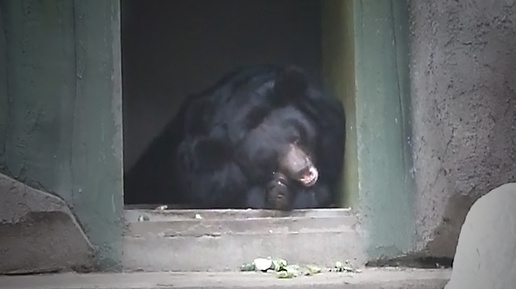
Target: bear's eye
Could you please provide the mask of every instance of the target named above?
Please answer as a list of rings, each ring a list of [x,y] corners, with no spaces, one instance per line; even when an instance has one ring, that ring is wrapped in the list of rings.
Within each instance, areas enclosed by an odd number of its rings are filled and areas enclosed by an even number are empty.
[[[250,111],[246,116],[246,122],[243,126],[247,129],[254,129],[263,122],[264,118],[266,117],[268,113],[268,109],[265,107],[260,107]]]
[[[289,143],[294,145],[298,145],[300,141],[300,136],[297,134],[290,136],[289,139]]]

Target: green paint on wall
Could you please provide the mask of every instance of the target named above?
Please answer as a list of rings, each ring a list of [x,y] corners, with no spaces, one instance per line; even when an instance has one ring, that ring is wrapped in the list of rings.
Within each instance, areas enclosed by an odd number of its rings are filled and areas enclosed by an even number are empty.
[[[75,4],[76,26],[75,42],[76,68],[76,89],[75,110],[72,140],[73,153],[71,158],[73,186],[73,203],[86,231],[91,233],[92,242],[96,245],[99,252],[100,264],[106,267],[117,263],[122,250],[121,238],[123,202],[122,119],[120,33],[119,1],[84,1],[76,0]]]
[[[0,139],[0,159],[9,175],[34,187],[59,195],[69,204],[97,251],[99,268],[117,266],[121,252],[122,180],[122,125],[120,73],[119,1],[33,1],[2,0],[0,4],[2,33],[4,48],[0,48],[0,67],[7,71],[0,75],[0,103],[6,104],[0,111]]]
[[[405,253],[412,248],[415,224],[413,215],[414,189],[412,174],[412,151],[410,143],[411,131],[408,60],[408,9],[405,1],[367,0],[342,1],[336,0],[323,0],[323,69],[327,85],[344,103],[346,115],[346,151],[344,165],[342,205],[350,206],[359,211],[365,240],[365,247],[370,259],[394,256]]]
[[[407,252],[412,246],[415,226],[413,209],[414,195],[414,183],[411,172],[412,166],[412,158],[410,141],[411,133],[408,60],[408,8],[405,1],[395,0],[354,0],[356,108],[358,152],[358,174],[360,193],[360,211],[368,255],[372,258],[390,257]]]
[[[6,40],[4,18],[5,20],[5,8],[2,2],[0,2],[0,172],[5,171],[5,144],[4,137],[7,135],[8,131],[7,129],[9,125],[8,109],[8,93],[7,95],[8,87],[8,76]]]
[[[58,192],[67,202],[71,201],[69,166],[70,147],[67,143],[71,124],[68,118],[72,105],[72,97],[74,93],[74,68],[73,25],[72,2],[60,2],[62,25],[50,26],[41,21],[42,1],[3,1],[6,32],[6,48],[7,62],[5,66],[8,74],[6,97],[10,100],[7,106],[8,122],[6,127],[4,164],[12,175],[32,186]]]
[[[323,71],[325,82],[325,86],[331,90],[332,94],[339,98],[342,102],[344,107],[346,118],[346,138],[345,147],[344,168],[342,180],[341,203],[340,205],[344,207],[357,207],[359,194],[358,183],[357,142],[356,127],[355,104],[354,61],[354,49],[353,45],[354,41],[353,28],[353,1],[329,0],[324,0],[322,3],[322,25]]]

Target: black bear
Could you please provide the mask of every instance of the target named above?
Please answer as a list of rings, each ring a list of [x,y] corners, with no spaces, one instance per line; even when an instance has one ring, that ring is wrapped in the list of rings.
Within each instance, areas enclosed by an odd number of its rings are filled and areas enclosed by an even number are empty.
[[[338,100],[318,90],[310,83],[306,74],[296,66],[279,67],[268,66],[240,69],[228,75],[212,87],[199,94],[187,98],[178,113],[126,177],[126,192],[135,203],[143,190],[155,195],[181,193],[181,200],[196,208],[267,208],[285,210],[301,208],[328,207],[334,202],[343,162],[345,121],[342,105]]]
[[[264,208],[285,209],[329,206],[334,200],[336,188],[341,174],[344,149],[344,134],[345,126],[343,109],[339,101],[317,90],[310,84],[306,75],[300,68],[290,66],[281,68],[272,67],[245,69],[233,73],[205,92],[190,98],[183,107],[176,121],[182,124],[179,134],[176,175],[179,179],[181,189],[189,202],[199,207],[222,208]]]

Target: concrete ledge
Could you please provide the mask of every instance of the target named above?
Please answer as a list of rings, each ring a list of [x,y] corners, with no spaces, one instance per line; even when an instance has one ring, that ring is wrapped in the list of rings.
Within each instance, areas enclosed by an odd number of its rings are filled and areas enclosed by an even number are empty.
[[[64,201],[53,195],[31,188],[24,184],[1,174],[0,176],[0,274],[13,274],[47,272],[67,270],[86,270],[92,266],[92,247]]]
[[[31,276],[0,277],[0,288],[11,289],[30,289],[34,288],[43,289],[48,288],[59,289],[63,288],[76,289],[102,289],[106,288],[117,289],[142,289],[159,288],[163,289],[172,288],[176,289],[185,288],[281,288],[338,288],[371,289],[375,288],[392,289],[404,288],[409,289],[442,289],[449,279],[450,270],[393,269],[383,268],[381,269],[367,269],[358,274],[334,273],[323,273],[312,276],[306,276],[289,279],[278,279],[272,274],[251,272],[241,273],[236,272],[214,273],[127,273],[109,274],[62,274]]]
[[[332,217],[353,216],[351,209],[347,208],[315,209],[301,209],[290,211],[269,210],[251,209],[178,209],[154,210],[160,205],[125,205],[125,217],[128,222],[136,222],[138,217],[142,214],[147,214],[152,221],[161,221],[197,219],[199,216],[203,219],[230,219],[269,218],[295,217],[310,218]]]
[[[366,258],[362,246],[362,239],[358,232],[358,222],[356,216],[346,209],[315,209],[284,212],[265,210],[126,210],[127,228],[124,235],[124,242],[122,262],[125,271],[179,271],[183,272],[196,271],[236,271],[243,263],[250,262],[258,257],[278,257],[286,259],[290,264],[316,264],[322,267],[331,266],[334,262],[349,260],[356,266],[364,265]],[[138,216],[145,216],[146,221],[138,221]]]

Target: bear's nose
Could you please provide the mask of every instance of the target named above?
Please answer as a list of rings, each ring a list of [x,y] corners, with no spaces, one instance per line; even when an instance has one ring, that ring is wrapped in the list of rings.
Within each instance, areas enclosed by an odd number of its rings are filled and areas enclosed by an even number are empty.
[[[318,178],[318,172],[316,168],[313,166],[311,166],[304,169],[299,173],[298,178],[299,180],[303,185],[308,187],[313,185],[317,182]]]

